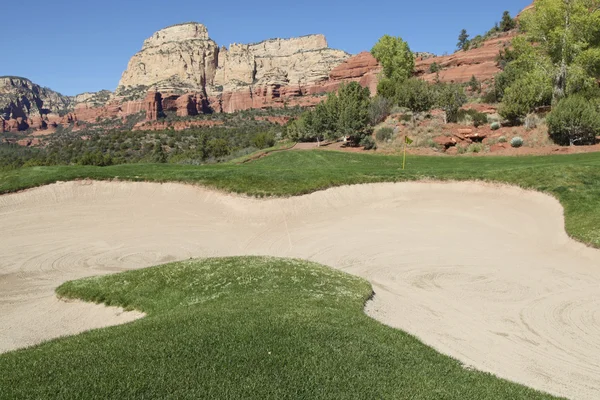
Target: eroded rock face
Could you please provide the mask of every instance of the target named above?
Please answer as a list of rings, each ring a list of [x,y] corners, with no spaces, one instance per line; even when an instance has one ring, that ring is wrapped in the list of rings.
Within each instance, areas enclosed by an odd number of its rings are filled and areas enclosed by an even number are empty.
[[[324,35],[310,35],[305,37],[286,39],[273,39],[251,45],[232,44],[228,50],[224,48],[220,51],[218,67],[214,82],[215,86],[224,88],[224,91],[232,91],[246,85],[288,85],[292,84],[303,85],[326,80],[331,70],[350,56],[345,52],[329,48]]]
[[[199,93],[204,100],[204,110],[209,97],[219,97],[226,105],[225,109],[234,111],[243,107],[253,107],[257,102],[254,96],[281,98],[280,89],[289,86],[299,87],[326,81],[334,68],[350,57],[346,52],[329,48],[324,35],[312,35],[288,39],[273,39],[253,44],[233,44],[228,48],[220,48],[209,38],[206,26],[196,23],[189,23],[163,29],[145,41],[143,49],[131,59],[117,90],[117,96],[142,98],[148,89],[162,92]]]
[[[196,23],[189,23],[169,27],[157,32],[150,38],[145,41],[141,51],[132,57],[126,70],[123,74],[119,85],[120,91],[127,87],[150,86],[165,87],[183,85],[189,88],[203,89],[207,84],[212,85],[217,66],[219,49],[216,43],[209,38],[207,29],[204,25]]]
[[[68,110],[73,104],[73,99],[68,96],[64,96],[56,92],[38,85],[25,78],[15,77],[0,77],[0,116],[6,120],[20,118],[28,118],[31,116],[38,116]]]
[[[517,32],[510,32],[484,42],[480,47],[464,51],[459,51],[451,55],[445,56],[421,58],[417,58],[416,65],[416,71],[417,75],[428,81],[432,82],[438,79],[443,82],[466,83],[474,76],[480,81],[488,81],[501,71],[497,61],[499,52],[509,47]],[[431,64],[436,63],[442,68],[438,73],[431,72]]]

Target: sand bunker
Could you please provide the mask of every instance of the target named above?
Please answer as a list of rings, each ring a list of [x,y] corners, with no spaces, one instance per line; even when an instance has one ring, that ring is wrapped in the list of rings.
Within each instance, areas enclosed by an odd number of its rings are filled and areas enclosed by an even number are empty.
[[[337,188],[297,198],[260,200],[222,194],[200,188],[176,184],[70,182],[57,184],[0,197],[0,353],[56,337],[106,325],[116,324],[139,317],[101,306],[56,301],[53,289],[66,280],[133,269],[194,257],[245,255],[267,255],[305,258],[367,278],[373,284],[377,294],[366,310],[378,320],[411,333],[445,354],[458,358],[467,365],[555,394],[581,399],[599,398],[600,386],[600,251],[590,249],[569,239],[564,232],[561,204],[548,196],[512,188],[470,183],[415,183],[366,185]]]

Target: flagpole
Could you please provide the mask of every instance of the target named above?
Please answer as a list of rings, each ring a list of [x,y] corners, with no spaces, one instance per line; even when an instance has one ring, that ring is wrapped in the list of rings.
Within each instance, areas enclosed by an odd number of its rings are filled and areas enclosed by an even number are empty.
[[[403,159],[403,165],[402,169],[405,170],[406,155],[406,151],[407,141],[405,136],[404,142]]]

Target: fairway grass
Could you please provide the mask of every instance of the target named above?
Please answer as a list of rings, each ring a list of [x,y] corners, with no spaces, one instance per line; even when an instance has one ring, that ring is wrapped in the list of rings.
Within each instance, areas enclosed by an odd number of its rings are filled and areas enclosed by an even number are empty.
[[[165,182],[179,182],[203,185],[221,190],[255,196],[287,196],[304,194],[336,186],[365,183],[425,180],[474,180],[510,184],[547,193],[559,199],[565,210],[567,232],[576,239],[591,246],[600,247],[600,153],[548,156],[504,157],[410,157],[406,171],[401,170],[401,157],[314,150],[279,152],[249,163],[194,166],[163,164],[132,164],[104,167],[76,166],[36,167],[0,172],[0,193],[7,193],[57,182],[81,179]]]
[[[163,399],[378,399],[548,399],[552,397],[490,375],[465,368],[457,361],[436,352],[412,336],[374,321],[363,312],[364,305],[373,292],[367,281],[310,262],[259,257],[238,257],[218,259],[192,260],[113,275],[68,282],[57,289],[58,295],[143,311],[147,317],[126,325],[92,331],[0,356],[0,399],[58,398],[63,399],[113,399],[134,398]]]

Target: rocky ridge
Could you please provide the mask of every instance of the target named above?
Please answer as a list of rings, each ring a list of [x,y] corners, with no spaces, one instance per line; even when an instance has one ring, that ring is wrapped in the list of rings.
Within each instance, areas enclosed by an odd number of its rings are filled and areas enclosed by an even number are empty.
[[[474,75],[480,82],[489,81],[495,77],[501,70],[497,60],[499,52],[510,46],[512,41],[517,34],[516,32],[508,32],[500,34],[483,42],[476,48],[470,49],[466,51],[458,51],[454,54],[442,56],[418,55],[416,60],[415,69],[416,75],[430,82],[438,80],[442,82],[467,83]],[[435,62],[441,69],[438,73],[432,72],[431,67]]]
[[[312,35],[288,39],[272,39],[252,44],[232,44],[228,48],[219,46],[211,39],[205,26],[198,23],[184,23],[160,30],[145,41],[140,51],[132,57],[115,93],[104,91],[73,96],[64,96],[34,84],[27,79],[10,77],[0,78],[0,132],[8,131],[13,132],[29,129],[51,129],[56,126],[81,122],[93,123],[106,119],[124,119],[131,115],[145,113],[148,120],[155,120],[165,112],[171,112],[182,117],[211,112],[233,112],[247,109],[292,106],[312,106],[322,101],[324,94],[336,90],[342,83],[355,81],[375,92],[381,67],[368,51],[352,56],[342,51],[329,48],[324,35]],[[500,51],[508,46],[517,33],[511,32],[497,35],[483,42],[476,48],[443,56],[424,53],[416,53],[416,75],[426,80],[458,83],[467,82],[474,75],[479,81],[490,82],[500,70],[496,59]],[[439,72],[432,72],[431,66],[435,63],[441,68]]]

